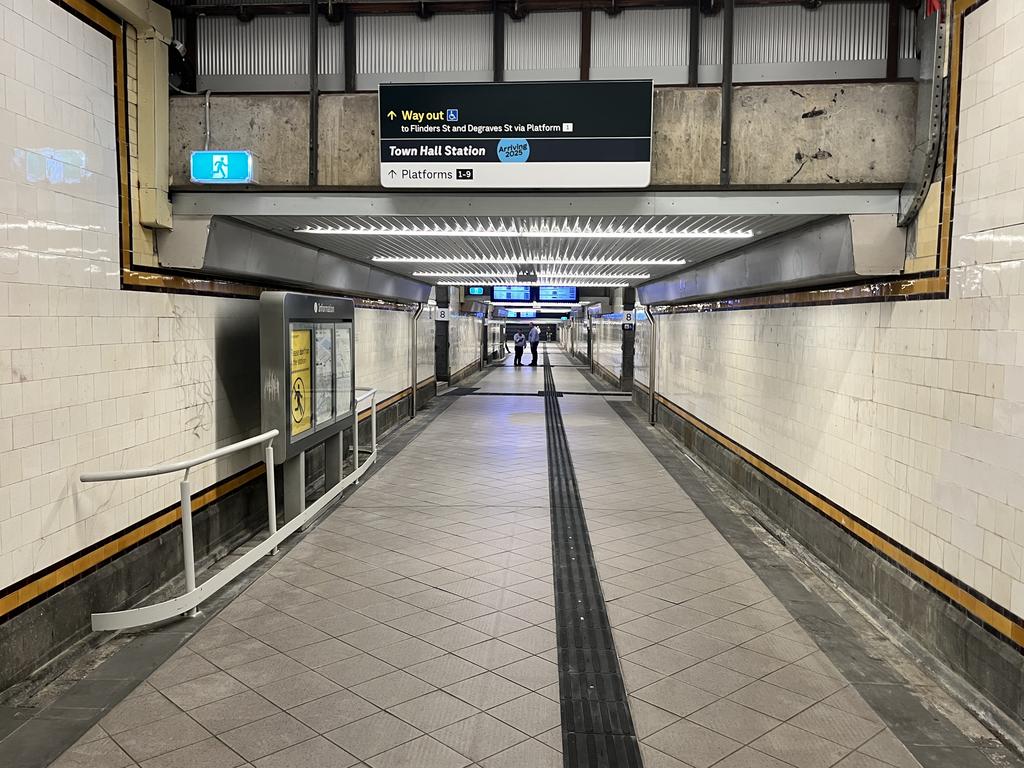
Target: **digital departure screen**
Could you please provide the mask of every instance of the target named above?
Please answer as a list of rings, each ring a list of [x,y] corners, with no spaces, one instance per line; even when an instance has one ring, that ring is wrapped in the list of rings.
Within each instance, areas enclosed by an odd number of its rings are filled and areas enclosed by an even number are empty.
[[[480,296],[484,294],[484,288],[481,286],[469,286],[468,291],[469,295]]]
[[[498,301],[528,302],[532,300],[531,289],[529,285],[496,285],[492,287],[492,300]]]
[[[573,286],[545,286],[543,285],[539,287],[539,301],[553,301],[557,302],[576,301],[577,295],[577,289]]]
[[[513,318],[517,317],[520,318],[537,318],[537,310],[519,310],[517,311],[511,311],[508,313],[508,317]]]

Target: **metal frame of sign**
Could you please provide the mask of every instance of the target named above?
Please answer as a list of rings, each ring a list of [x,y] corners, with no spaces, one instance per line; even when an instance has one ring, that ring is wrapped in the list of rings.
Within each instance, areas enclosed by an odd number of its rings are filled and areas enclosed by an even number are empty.
[[[650,79],[481,83],[403,83],[378,85],[378,137],[381,185],[386,188],[501,189],[581,189],[645,188],[650,185],[653,120],[653,83]]]
[[[276,463],[281,463],[353,425],[355,415],[355,376],[354,305],[353,300],[297,293],[268,291],[261,294],[259,315],[260,329],[261,415],[263,432],[276,429],[280,432],[273,445]],[[332,417],[318,423],[314,415],[317,391],[315,384],[316,358],[316,331],[325,324],[334,324],[331,348]],[[292,346],[293,332],[308,332],[306,377],[310,380],[302,385],[305,428],[293,434],[292,401],[293,385]],[[351,378],[348,389],[350,401],[346,410],[337,401],[339,389],[336,381],[338,325],[345,325],[352,330],[348,337]]]

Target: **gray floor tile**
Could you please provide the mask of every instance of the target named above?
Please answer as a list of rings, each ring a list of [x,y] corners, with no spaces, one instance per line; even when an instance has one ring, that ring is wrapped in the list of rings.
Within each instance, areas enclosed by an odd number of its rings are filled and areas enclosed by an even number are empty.
[[[262,719],[278,712],[278,708],[253,691],[247,691],[240,694],[225,698],[197,708],[190,712],[191,717],[213,734],[217,734]]]
[[[471,704],[479,709],[485,710],[529,693],[527,689],[492,672],[486,673],[469,678],[445,687],[444,690]]]
[[[542,742],[534,739],[529,739],[485,759],[481,763],[482,768],[547,768],[562,768],[562,755]]]
[[[689,667],[677,673],[673,677],[687,683],[719,696],[725,696],[753,682],[754,678],[748,676],[716,664],[711,661],[704,661]]]
[[[316,735],[313,730],[286,713],[280,713],[225,732],[218,737],[240,755],[251,762],[301,742],[312,738]]]
[[[418,609],[416,612],[387,622],[389,625],[414,637],[419,637],[428,632],[440,629],[453,624],[453,620],[432,612]]]
[[[850,748],[857,748],[881,731],[884,726],[874,721],[865,719],[822,703],[819,703],[803,711],[789,721],[793,725]]]
[[[429,736],[422,736],[371,758],[367,762],[373,768],[452,768],[463,768],[471,762],[462,755]]]
[[[262,641],[251,638],[247,638],[240,641],[225,645],[219,645],[215,647],[198,651],[202,656],[222,669],[227,669],[275,654],[275,649]]]
[[[793,726],[784,723],[775,729],[753,742],[750,746],[757,750],[767,753],[798,768],[826,768],[833,765],[852,750]]]
[[[358,655],[362,652],[335,638],[330,638],[319,642],[288,651],[289,656],[305,666],[316,669],[344,659]]]
[[[132,758],[112,739],[106,736],[102,736],[84,743],[78,742],[66,751],[52,764],[50,768],[124,768],[130,765],[134,765]]]
[[[411,637],[406,640],[379,648],[371,651],[371,655],[381,659],[397,668],[403,669],[421,662],[444,655],[445,651],[418,638]]]
[[[787,720],[815,703],[814,699],[806,697],[762,680],[756,681],[745,687],[729,695],[730,699],[763,713],[781,720]]]
[[[325,733],[369,716],[379,711],[378,707],[355,694],[348,691],[340,691],[293,708],[288,712],[298,720],[319,733]]]
[[[383,661],[367,654],[362,653],[357,656],[350,657],[319,668],[319,673],[343,687],[349,688],[380,676],[394,672],[395,668]]]
[[[640,665],[666,676],[671,675],[699,662],[699,659],[679,651],[660,644],[654,644],[633,653],[625,657],[626,660]]]
[[[763,678],[763,680],[817,701],[827,697],[845,686],[845,682],[810,671],[798,666],[790,665],[768,675]]]
[[[314,671],[309,671],[259,687],[255,691],[282,709],[289,709],[339,691],[341,687],[336,683]]]
[[[209,737],[209,733],[186,714],[182,713],[116,734],[113,738],[124,751],[134,760],[139,762],[203,740]]]
[[[640,699],[630,698],[630,709],[638,739],[642,740],[680,719],[679,715],[669,712]]]
[[[476,676],[485,671],[483,667],[479,667],[472,662],[451,654],[446,654],[436,658],[414,664],[405,671],[440,688]]]
[[[716,764],[714,768],[793,768],[791,764],[783,762],[767,754],[748,747],[744,747]]]
[[[397,716],[425,733],[429,733],[445,726],[450,725],[478,713],[478,709],[443,691],[434,691],[389,708],[389,712]]]
[[[727,737],[745,744],[749,743],[779,725],[780,721],[727,699],[721,699],[689,715],[688,719]]]
[[[536,693],[531,693],[489,709],[488,714],[531,736],[536,736],[559,725],[561,721],[561,715],[558,703]]]
[[[419,737],[423,735],[419,730],[387,713],[381,712],[328,732],[326,737],[349,753],[364,761],[371,757]]]
[[[707,768],[743,746],[740,743],[686,720],[680,720],[647,738],[645,742],[656,749],[669,755],[678,755],[695,768]]]
[[[102,723],[104,731],[108,734],[114,734],[150,723],[179,713],[179,709],[159,691],[138,696],[129,697],[110,711],[103,719]]]
[[[718,697],[712,694],[673,678],[666,678],[633,693],[635,697],[676,715],[685,716],[715,701]]]
[[[306,667],[290,657],[280,653],[276,654],[231,668],[228,674],[248,686],[253,688],[300,674],[306,671]]]
[[[457,624],[425,633],[419,637],[424,641],[450,652],[455,652],[488,640],[489,636],[484,633],[461,624]]]
[[[454,651],[456,655],[486,669],[493,670],[530,657],[530,654],[521,649],[497,639],[489,639],[482,642]]]
[[[141,763],[141,768],[236,768],[245,762],[239,755],[215,738],[210,738],[191,745],[152,758]]]
[[[177,652],[151,675],[147,682],[158,690],[162,690],[199,677],[217,672],[218,668],[201,656],[186,648]]]
[[[255,761],[255,768],[349,768],[357,763],[357,759],[330,741],[322,737],[317,737],[291,746]]]
[[[434,690],[434,686],[401,670],[396,671],[351,687],[350,690],[365,699],[382,708],[388,708],[417,697]]]
[[[516,729],[485,713],[481,713],[439,730],[432,735],[437,739],[471,760],[479,762],[490,756],[500,752],[526,739],[526,735]]]
[[[558,669],[556,664],[536,656],[532,656],[495,669],[496,673],[530,690],[536,690],[558,682]]]
[[[918,768],[918,764],[905,746],[895,738],[891,732],[886,730],[871,739],[856,750],[897,768]]]

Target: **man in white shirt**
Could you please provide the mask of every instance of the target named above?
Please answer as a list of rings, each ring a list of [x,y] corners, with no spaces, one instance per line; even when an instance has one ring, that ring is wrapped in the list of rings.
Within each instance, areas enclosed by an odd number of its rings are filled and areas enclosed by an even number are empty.
[[[529,330],[528,339],[531,348],[532,360],[529,366],[537,366],[538,362],[538,349],[540,338],[540,328],[534,323]]]
[[[523,366],[522,359],[526,342],[526,336],[520,331],[516,331],[513,338],[515,352],[514,359],[514,366]]]

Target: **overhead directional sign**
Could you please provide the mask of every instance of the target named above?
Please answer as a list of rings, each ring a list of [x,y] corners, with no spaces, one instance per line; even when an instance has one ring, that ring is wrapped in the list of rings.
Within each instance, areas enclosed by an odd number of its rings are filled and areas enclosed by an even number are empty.
[[[379,86],[381,184],[390,188],[643,188],[650,183],[653,86],[650,80],[634,81],[581,81],[525,83],[385,84]]]
[[[254,178],[253,158],[249,151],[241,150],[205,150],[191,152],[190,165],[192,183],[217,184],[244,184],[252,182]]]

